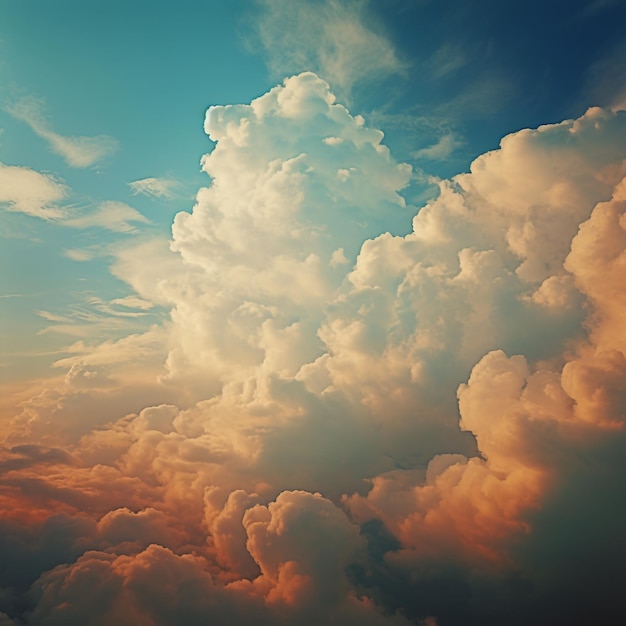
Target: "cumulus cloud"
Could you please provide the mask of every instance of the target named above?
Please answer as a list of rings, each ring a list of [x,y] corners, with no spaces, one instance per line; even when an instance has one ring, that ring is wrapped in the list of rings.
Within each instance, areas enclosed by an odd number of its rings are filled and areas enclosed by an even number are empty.
[[[79,623],[95,611],[102,624],[123,620],[135,623],[378,624],[551,624],[558,619],[619,623],[626,613],[618,583],[626,509],[616,495],[624,491],[626,343],[624,312],[626,116],[594,107],[577,119],[508,135],[498,149],[476,158],[470,171],[440,183],[439,195],[419,209],[406,206],[401,194],[411,175],[410,167],[394,160],[377,132],[336,102],[327,82],[309,72],[290,78],[249,104],[210,107],[204,128],[217,147],[202,162],[212,184],[199,191],[193,211],[175,216],[171,241],[153,240],[120,252],[113,271],[134,287],[137,295],[106,303],[120,314],[146,312],[152,303],[170,308],[170,320],[148,332],[96,345],[78,341],[56,365],[67,375],[24,403],[13,419],[4,452],[4,536],[22,566],[19,585],[10,587],[0,611],[33,624]],[[54,548],[52,526],[62,539]]]
[[[270,68],[277,75],[295,71],[312,70],[330,82],[333,87],[348,94],[355,84],[384,79],[391,75],[401,74],[406,68],[389,39],[377,28],[373,17],[369,14],[367,3],[360,0],[348,2],[337,0],[324,0],[317,3],[261,0],[259,4],[261,13],[257,24],[258,36],[267,54]]]
[[[335,102],[327,83],[309,72],[290,79],[248,105],[210,107],[204,129],[218,146],[203,159],[203,169],[218,182],[200,191],[192,213],[179,213],[174,220],[172,248],[179,256],[174,258],[167,248],[153,249],[151,266],[163,268],[156,275],[146,274],[148,267],[136,254],[124,254],[115,271],[147,299],[173,304],[174,337],[179,346],[170,353],[169,365],[172,371],[213,368],[224,378],[232,366],[239,377],[242,366],[256,366],[270,350],[277,370],[296,371],[305,360],[322,353],[315,329],[325,304],[344,277],[346,264],[338,263],[337,249],[342,248],[346,263],[355,259],[361,241],[385,228],[408,229],[411,215],[398,191],[409,182],[410,167],[396,162],[381,143],[383,133],[366,127],[362,119]],[[299,351],[290,349],[294,341],[299,342]],[[180,299],[181,289],[188,295]]]
[[[81,168],[89,167],[115,151],[118,145],[116,140],[106,135],[101,135],[92,137],[84,136],[64,136],[54,131],[44,116],[42,101],[29,97],[24,97],[6,107],[7,111],[16,118],[24,122],[39,136],[48,142],[52,151],[61,156],[70,166]]]

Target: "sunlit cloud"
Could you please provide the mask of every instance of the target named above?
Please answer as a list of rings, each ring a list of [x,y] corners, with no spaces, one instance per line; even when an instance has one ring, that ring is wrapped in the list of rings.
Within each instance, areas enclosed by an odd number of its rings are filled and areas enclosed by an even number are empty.
[[[204,129],[217,146],[201,161],[208,178],[191,211],[176,214],[170,240],[155,238],[118,246],[112,271],[132,288],[132,294],[114,299],[86,293],[83,305],[60,313],[45,307],[38,315],[76,340],[54,364],[63,376],[23,401],[12,419],[0,461],[6,469],[1,496],[7,512],[2,547],[24,563],[16,598],[28,593],[33,624],[80,622],[96,608],[104,623],[123,616],[165,625],[206,621],[266,624],[360,624],[382,626],[491,623],[492,614],[534,619],[537,605],[575,615],[561,595],[569,567],[558,564],[546,546],[580,561],[574,588],[595,608],[614,575],[590,566],[611,556],[610,541],[594,543],[592,556],[580,548],[579,533],[605,533],[605,519],[588,512],[589,503],[622,486],[623,464],[626,353],[624,271],[626,240],[626,116],[594,107],[578,118],[509,134],[496,149],[475,158],[468,172],[439,182],[439,194],[421,207],[408,206],[402,195],[412,177],[411,167],[394,159],[378,130],[337,102],[328,83],[310,71],[289,78],[248,104],[213,106],[207,112]],[[143,221],[131,207],[115,205],[112,213],[71,225],[128,228]],[[611,514],[611,537],[619,537],[626,512],[615,497],[603,505]],[[160,308],[170,315],[147,330],[127,327]],[[117,339],[98,340],[97,330],[108,325],[120,331]],[[533,589],[539,599],[526,607],[524,589]],[[486,607],[471,598],[484,595],[495,599]]]
[[[626,625],[623,585],[626,467],[626,122],[623,75],[625,4],[619,0],[576,0],[570,3],[436,3],[429,0],[263,0],[172,5],[158,2],[108,4],[100,11],[74,3],[39,3],[36,12],[18,2],[2,11],[0,85],[4,85],[0,175],[0,292],[0,626],[136,625],[373,626]],[[44,93],[46,103],[20,94]]]

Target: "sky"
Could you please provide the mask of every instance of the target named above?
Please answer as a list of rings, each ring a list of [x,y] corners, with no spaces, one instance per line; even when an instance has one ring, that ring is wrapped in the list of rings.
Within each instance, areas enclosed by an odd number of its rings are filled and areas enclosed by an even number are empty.
[[[453,0],[205,0],[157,1],[0,0],[0,626],[239,624],[268,625],[450,626],[620,624],[625,623],[626,293],[626,6],[622,0],[465,1]]]

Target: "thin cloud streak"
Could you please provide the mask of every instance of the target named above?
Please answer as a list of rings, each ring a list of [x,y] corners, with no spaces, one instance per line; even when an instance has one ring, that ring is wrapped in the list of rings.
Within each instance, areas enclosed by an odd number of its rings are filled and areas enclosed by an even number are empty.
[[[58,220],[64,218],[68,212],[57,205],[67,197],[69,191],[66,185],[50,175],[40,173],[27,167],[13,166],[0,163],[0,204],[7,210],[22,213],[45,220]]]
[[[96,227],[120,233],[132,233],[137,230],[133,223],[147,224],[151,222],[135,209],[122,202],[112,201],[107,201],[100,204],[96,210],[79,216],[65,219],[62,223],[63,225],[74,228],[91,228]]]
[[[39,136],[48,142],[52,151],[59,155],[72,167],[83,168],[90,167],[118,149],[118,143],[114,138],[104,135],[91,137],[83,136],[64,136],[54,131],[45,117],[43,111],[43,102],[31,97],[24,97],[5,107],[12,116],[24,122]]]
[[[626,344],[623,270],[626,253],[626,115],[593,107],[579,118],[507,135],[498,148],[475,159],[469,172],[439,182],[439,195],[420,208],[407,206],[402,194],[413,173],[382,144],[382,134],[336,102],[327,82],[310,72],[291,77],[249,104],[210,107],[204,128],[217,147],[201,162],[212,183],[199,191],[193,210],[175,216],[171,241],[152,240],[120,249],[113,269],[138,295],[123,299],[89,298],[94,310],[76,310],[77,320],[97,324],[100,316],[146,315],[152,303],[167,306],[170,318],[147,331],[100,343],[80,339],[55,366],[65,375],[22,402],[5,439],[0,547],[23,567],[6,596],[7,612],[37,626],[83,622],[96,611],[103,625],[124,618],[167,626],[185,622],[406,626],[553,623],[555,617],[617,624],[626,611],[615,575],[621,563],[626,508],[616,495],[624,488]],[[62,325],[71,315],[42,314]]]
[[[149,177],[128,183],[129,186],[134,196],[139,194],[157,198],[172,198],[174,195],[174,189],[178,186],[178,182],[170,179]]]
[[[364,83],[370,83],[405,73],[409,65],[401,60],[391,41],[384,34],[372,28],[367,2],[360,0],[345,2],[337,0],[326,0],[316,3],[282,0],[259,0],[260,17],[256,25],[258,37],[268,56],[268,65],[274,74],[283,76],[287,72],[308,70],[315,71],[345,97],[349,97],[354,86]]]

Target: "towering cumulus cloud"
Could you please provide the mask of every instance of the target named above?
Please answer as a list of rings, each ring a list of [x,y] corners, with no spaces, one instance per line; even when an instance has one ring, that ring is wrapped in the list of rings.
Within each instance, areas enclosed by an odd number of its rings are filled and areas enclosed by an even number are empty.
[[[3,555],[0,624],[327,624],[403,625],[620,623],[626,616],[623,588],[626,376],[626,114],[592,109],[578,119],[509,135],[496,150],[476,158],[469,172],[441,182],[438,197],[421,208],[407,206],[401,194],[410,181],[411,168],[394,160],[375,129],[337,103],[324,80],[305,72],[246,105],[216,106],[207,111],[205,130],[217,146],[202,162],[211,184],[199,191],[193,211],[176,215],[169,246],[156,241],[121,252],[113,269],[144,299],[172,311],[164,326],[99,346],[75,345],[59,366],[69,369],[65,378],[23,403],[7,434],[3,455],[1,543]]]

